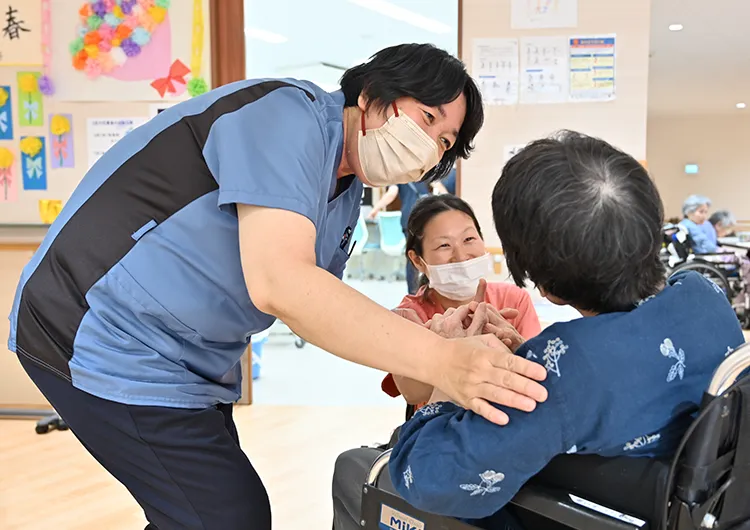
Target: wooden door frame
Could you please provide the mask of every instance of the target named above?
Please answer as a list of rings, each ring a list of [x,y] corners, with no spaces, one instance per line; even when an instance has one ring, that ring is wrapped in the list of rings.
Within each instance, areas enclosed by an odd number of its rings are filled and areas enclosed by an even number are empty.
[[[244,24],[244,0],[209,0],[210,15],[211,59],[211,83],[213,89],[246,78],[246,62]],[[241,393],[239,404],[251,405],[253,401],[252,392],[252,356],[250,344],[240,360],[243,375]]]

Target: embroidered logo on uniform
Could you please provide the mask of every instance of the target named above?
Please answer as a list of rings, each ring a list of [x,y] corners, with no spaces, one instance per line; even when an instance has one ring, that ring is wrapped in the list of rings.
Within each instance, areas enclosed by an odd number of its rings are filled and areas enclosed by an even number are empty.
[[[651,295],[647,297],[646,298],[639,301],[638,301],[636,305],[639,306],[643,305],[644,304],[655,297],[655,295]]]
[[[555,373],[559,378],[561,375],[559,364],[560,358],[565,354],[569,347],[558,337],[553,340],[548,340],[542,359],[545,361],[545,367],[548,372]]]
[[[663,356],[673,359],[676,361],[674,365],[669,370],[667,378],[667,382],[671,382],[679,376],[679,380],[683,380],[685,368],[685,353],[681,348],[677,350],[670,339],[666,337],[660,347],[660,350]]]
[[[426,417],[435,415],[440,411],[442,407],[440,403],[430,403],[420,408],[417,412]]]
[[[727,350],[724,356],[727,357],[734,351],[731,347],[729,347],[728,345]]]
[[[470,491],[472,496],[481,495],[483,496],[488,493],[494,493],[500,491],[501,487],[495,487],[495,484],[503,481],[505,477],[503,473],[492,470],[487,470],[479,475],[480,479],[480,484],[461,484],[460,488],[466,491]]]
[[[403,477],[404,483],[407,489],[409,489],[411,484],[413,483],[413,476],[412,471],[410,466],[409,464],[403,473]]]
[[[533,353],[533,351],[529,350],[526,355],[525,357],[527,360],[536,359],[538,358],[536,354]]]
[[[642,448],[656,442],[660,440],[660,434],[656,433],[651,435],[643,436],[639,437],[632,441],[625,444],[622,451],[630,451]]]
[[[713,281],[714,280],[709,279],[709,282],[715,291],[719,294],[723,296],[727,296],[724,290],[717,284]]]

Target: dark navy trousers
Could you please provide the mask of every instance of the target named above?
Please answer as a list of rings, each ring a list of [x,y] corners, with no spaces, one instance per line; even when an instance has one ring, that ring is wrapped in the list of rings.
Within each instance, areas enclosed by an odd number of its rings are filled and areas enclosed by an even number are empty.
[[[99,463],[126,487],[143,509],[150,526],[163,530],[271,530],[271,516],[269,500],[261,480],[241,448],[232,416],[232,404],[205,409],[185,409],[127,405],[99,398],[77,389],[65,380],[49,372],[23,356],[19,356],[24,369],[74,434]]]

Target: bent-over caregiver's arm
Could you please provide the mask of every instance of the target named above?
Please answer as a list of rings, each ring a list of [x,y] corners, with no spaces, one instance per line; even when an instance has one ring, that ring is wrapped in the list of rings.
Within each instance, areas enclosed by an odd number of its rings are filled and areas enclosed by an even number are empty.
[[[441,389],[455,401],[496,423],[507,423],[507,415],[492,405],[488,401],[528,411],[547,398],[546,389],[533,380],[544,380],[547,372],[539,365],[513,355],[493,336],[448,340],[406,320],[377,304],[316,265],[315,247],[316,231],[312,222],[306,217],[287,210],[238,204],[240,247],[243,269],[250,297],[258,309],[281,319],[299,336],[335,355],[354,362],[428,383]]]

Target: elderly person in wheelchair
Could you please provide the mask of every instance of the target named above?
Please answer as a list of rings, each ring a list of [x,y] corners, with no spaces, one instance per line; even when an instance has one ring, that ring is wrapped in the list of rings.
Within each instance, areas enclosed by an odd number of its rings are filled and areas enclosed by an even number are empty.
[[[683,219],[677,224],[666,224],[663,229],[664,245],[662,251],[662,260],[666,266],[669,275],[682,271],[690,270],[700,273],[721,288],[726,294],[740,321],[746,329],[750,329],[750,258],[747,251],[740,251],[721,247],[718,242],[718,237],[723,237],[734,228],[734,219],[728,211],[718,211],[708,219],[708,208],[711,203],[707,197],[692,195],[686,199],[683,205]]]
[[[368,477],[363,477],[363,505],[359,527],[367,529],[450,529],[643,528],[653,521],[648,514],[666,497],[657,495],[657,477],[685,487],[686,475],[655,464],[673,456],[693,420],[716,368],[743,343],[743,335],[726,297],[698,273],[684,272],[664,283],[664,270],[659,258],[663,212],[660,197],[646,171],[636,160],[602,141],[575,133],[564,133],[558,137],[534,142],[515,156],[505,167],[491,198],[494,218],[513,280],[520,286],[530,279],[551,302],[575,306],[584,318],[553,325],[518,347],[515,353],[546,367],[549,399],[530,413],[507,410],[510,422],[501,428],[454,404],[436,390],[428,403],[401,427],[395,447],[377,458]],[[740,460],[742,491],[726,487],[722,499],[733,524],[750,525],[747,489],[750,482],[750,449],[745,438]],[[710,480],[712,488],[728,475],[727,443],[691,456],[690,476]],[[671,503],[672,521],[693,517],[693,508],[707,499],[691,498]],[[621,497],[611,502],[607,492],[638,500],[639,508],[628,512],[650,518],[648,522],[616,511],[630,507]],[[708,407],[727,421],[736,419],[728,402],[724,408]],[[697,529],[713,513],[706,509],[694,527],[671,525],[669,529]],[[547,486],[533,494],[526,491],[543,477]],[[555,498],[554,491],[569,490],[571,495]],[[384,474],[380,489],[374,486],[379,474]],[[603,501],[617,508],[599,506]],[[750,406],[747,394],[743,408]]]

